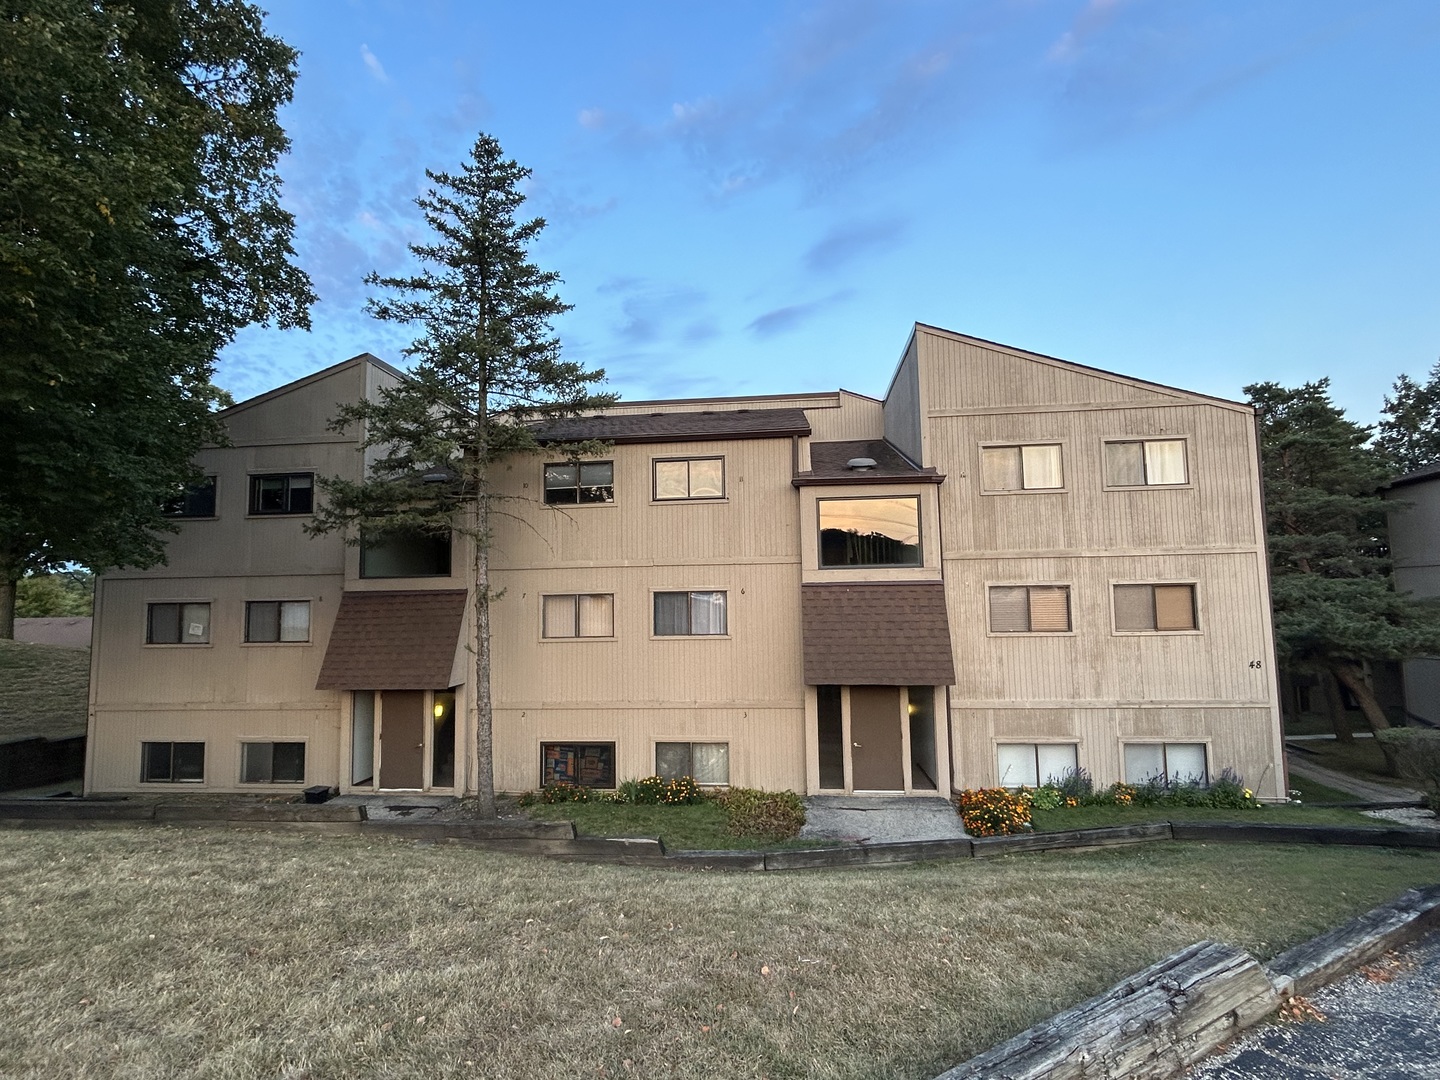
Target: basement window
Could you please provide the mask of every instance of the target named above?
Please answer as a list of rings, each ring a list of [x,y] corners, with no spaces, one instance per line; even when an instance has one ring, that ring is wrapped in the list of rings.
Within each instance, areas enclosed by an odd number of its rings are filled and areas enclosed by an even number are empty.
[[[564,783],[594,788],[616,788],[615,759],[615,743],[572,743],[546,742],[541,745],[541,787]]]
[[[1003,743],[996,746],[998,785],[1005,788],[1037,787],[1044,783],[1056,783],[1077,769],[1078,745],[1071,743]]]
[[[202,783],[204,779],[205,744],[201,742],[142,742],[142,782]]]
[[[699,785],[727,785],[729,781],[728,743],[678,742],[662,742],[656,744],[656,774],[667,781],[686,776],[693,778]]]
[[[1167,784],[1188,783],[1207,784],[1208,780],[1205,743],[1126,743],[1124,747],[1124,770],[1126,783],[1137,784],[1157,780]]]
[[[243,742],[241,783],[287,783],[302,784],[305,778],[305,756],[306,746],[304,742]]]

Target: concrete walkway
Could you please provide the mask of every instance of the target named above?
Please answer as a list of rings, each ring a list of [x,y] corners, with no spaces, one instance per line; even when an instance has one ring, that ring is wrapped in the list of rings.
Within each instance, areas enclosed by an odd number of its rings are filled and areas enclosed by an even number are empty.
[[[799,834],[800,839],[842,840],[869,843],[956,839],[966,837],[955,806],[941,797],[882,797],[813,796],[806,799],[807,822]]]
[[[1289,769],[1293,774],[1354,795],[1360,800],[1374,802],[1419,802],[1423,797],[1421,792],[1411,789],[1366,781],[1319,765],[1293,754],[1287,754]]]

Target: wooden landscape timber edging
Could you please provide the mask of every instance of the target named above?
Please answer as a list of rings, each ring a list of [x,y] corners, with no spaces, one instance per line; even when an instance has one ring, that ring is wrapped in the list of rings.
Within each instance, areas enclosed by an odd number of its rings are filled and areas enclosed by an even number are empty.
[[[565,860],[692,870],[771,871],[897,865],[925,861],[994,857],[998,855],[1108,847],[1175,839],[1224,843],[1255,842],[1368,846],[1440,850],[1440,830],[1242,823],[1161,822],[991,837],[898,842],[773,850],[669,851],[659,838],[603,838],[578,835],[572,822],[506,818],[495,820],[371,820],[361,805],[290,803],[154,801],[94,798],[90,799],[0,799],[0,826],[82,827],[143,822],[345,832],[364,831],[405,839],[446,843]]]
[[[1207,941],[1196,943],[1117,984],[1109,991],[1045,1021],[940,1075],[936,1080],[1067,1080],[1096,1077],[1118,1080],[1162,1080],[1199,1061],[1243,1029],[1266,1017],[1292,996],[1308,993],[1362,964],[1440,924],[1440,885],[1409,891],[1334,930],[1280,954],[1266,968],[1244,950]]]

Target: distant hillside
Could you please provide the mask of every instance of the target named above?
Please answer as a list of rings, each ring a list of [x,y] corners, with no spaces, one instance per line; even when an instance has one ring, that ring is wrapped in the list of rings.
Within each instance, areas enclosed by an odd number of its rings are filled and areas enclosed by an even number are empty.
[[[86,734],[90,650],[0,640],[0,742],[32,737],[60,738]]]

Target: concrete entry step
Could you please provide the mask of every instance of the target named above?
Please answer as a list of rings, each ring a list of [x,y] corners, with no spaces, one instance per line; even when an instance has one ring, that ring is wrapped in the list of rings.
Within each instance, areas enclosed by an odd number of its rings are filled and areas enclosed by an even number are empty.
[[[966,835],[954,806],[944,798],[921,796],[812,796],[806,799],[807,823],[798,836],[802,839],[835,839],[874,843],[928,840],[961,839]]]

